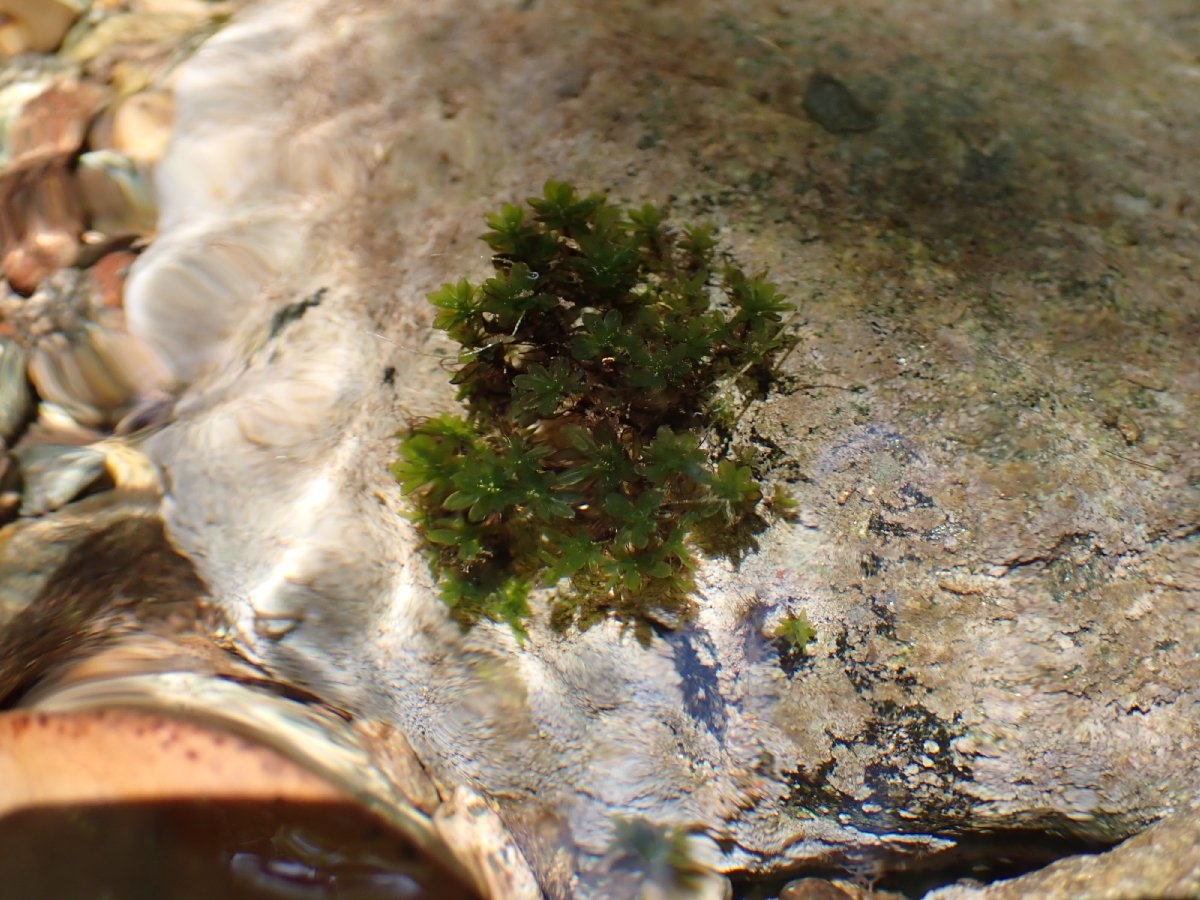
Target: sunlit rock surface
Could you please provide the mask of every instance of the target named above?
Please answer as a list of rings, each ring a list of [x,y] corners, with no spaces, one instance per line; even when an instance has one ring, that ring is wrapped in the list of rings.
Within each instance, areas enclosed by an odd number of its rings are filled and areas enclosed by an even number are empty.
[[[1022,900],[1027,897],[1188,897],[1200,894],[1200,826],[1195,805],[1188,805],[1109,852],[1069,857],[1023,877],[1000,881],[984,886],[953,886],[928,894],[929,900]]]
[[[179,75],[177,132],[161,168],[162,236],[136,266],[126,303],[132,329],[168,355],[189,387],[148,450],[164,470],[169,537],[198,567],[251,659],[359,717],[398,727],[443,789],[465,784],[494,803],[548,895],[608,895],[642,876],[612,845],[615,817],[695,830],[697,851],[725,871],[833,864],[868,873],[980,833],[1032,828],[1113,842],[1191,799],[1200,747],[1197,712],[1200,581],[1200,290],[1196,286],[1199,33],[1181,5],[1092,3],[999,5],[691,3],[312,2],[264,0],[206,45]],[[801,507],[798,523],[774,527],[742,567],[706,566],[697,619],[645,648],[613,626],[562,637],[536,622],[524,647],[499,625],[459,633],[437,599],[387,468],[398,426],[453,403],[424,295],[443,282],[489,270],[478,236],[486,210],[535,192],[547,177],[667,206],[678,221],[710,220],[746,270],[765,269],[800,305],[799,340],[779,390],[750,408],[738,427],[765,480],[785,482]],[[780,617],[804,611],[819,633],[806,658],[782,658],[771,636]]]

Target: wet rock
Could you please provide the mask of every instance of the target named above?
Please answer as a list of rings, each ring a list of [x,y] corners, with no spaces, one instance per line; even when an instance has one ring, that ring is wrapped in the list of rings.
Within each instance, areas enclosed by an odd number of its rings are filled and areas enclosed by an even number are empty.
[[[83,0],[0,0],[0,58],[31,52],[49,52],[57,48],[70,27],[85,6]]]
[[[203,3],[169,6],[153,10],[123,10],[103,12],[92,20],[88,29],[75,31],[64,45],[61,55],[80,66],[96,81],[112,83],[120,95],[128,96],[158,83],[199,45],[239,3]]]
[[[5,279],[20,293],[31,294],[46,277],[74,261],[83,224],[83,212],[77,199],[71,161],[82,145],[90,119],[104,102],[104,90],[69,75],[33,75],[6,85],[0,93],[0,106],[4,111],[0,180],[0,261]]]
[[[155,163],[162,155],[171,134],[174,117],[174,100],[171,93],[162,89],[139,92],[125,99],[116,108],[113,114],[111,142],[114,150],[143,165]]]
[[[87,276],[92,282],[91,292],[101,307],[113,310],[120,309],[123,303],[124,283],[131,265],[137,259],[137,254],[126,250],[118,250],[102,255],[87,271]]]
[[[18,520],[0,529],[0,697],[7,697],[85,643],[103,634],[97,618],[105,611],[133,601],[153,598],[165,605],[171,598],[194,602],[204,594],[189,565],[166,544],[155,499],[109,492],[85,499],[44,517]]]
[[[275,750],[238,735],[171,716],[126,709],[101,709],[67,712],[21,709],[0,714],[0,841],[12,851],[0,859],[0,875],[10,895],[28,897],[135,896],[284,896],[304,891],[427,900],[479,897],[469,883],[424,846],[355,804],[344,793]],[[46,866],[45,859],[66,853],[72,858],[70,867]],[[186,886],[181,886],[179,872],[189,872]]]
[[[903,895],[887,891],[877,891],[845,881],[809,877],[794,880],[785,885],[780,891],[778,900],[903,900]]]
[[[123,310],[114,306],[102,280],[72,269],[61,271],[48,278],[31,297],[0,296],[0,309],[12,325],[16,340],[27,346],[27,375],[44,404],[53,404],[78,425],[90,428],[110,428],[144,400],[157,397],[169,379],[164,364],[143,343],[125,331]]]
[[[0,337],[0,439],[10,446],[33,412],[33,397],[26,375],[26,355],[23,349],[10,338]]]
[[[955,886],[934,891],[926,895],[927,900],[1023,900],[1032,896],[1049,900],[1072,900],[1076,898],[1111,898],[1115,900],[1132,897],[1192,897],[1200,895],[1200,812],[1193,807],[1184,809],[1106,853],[1073,857],[1054,863],[1035,873],[985,886]]]
[[[45,803],[129,802],[152,803],[188,796],[270,802],[355,797],[371,807],[429,864],[489,896],[530,896],[530,877],[516,866],[500,872],[494,864],[497,850],[511,855],[493,812],[466,791],[444,801],[402,736],[380,726],[356,728],[343,717],[297,696],[297,687],[265,685],[260,672],[212,642],[221,627],[192,568],[165,540],[156,497],[126,489],[85,499],[44,517],[20,520],[0,530],[0,696],[1,770],[0,816]],[[116,761],[104,771],[78,767],[98,755]],[[398,867],[375,857],[381,878]],[[125,765],[113,755],[142,759],[145,765]],[[372,756],[389,762],[386,774],[374,767]]]
[[[5,450],[0,457],[0,525],[6,524],[18,516],[22,500],[21,489],[21,474],[17,461]]]
[[[90,228],[106,237],[144,236],[154,232],[158,211],[150,170],[124,154],[109,150],[97,150],[81,154],[76,172],[81,200],[87,213]]]
[[[34,445],[19,449],[15,455],[19,462],[23,481],[22,499],[20,513],[24,516],[38,516],[58,509],[97,488],[108,479],[104,453],[85,447]]]
[[[18,710],[0,714],[0,817],[30,806],[141,801],[158,797],[183,794],[205,799],[281,799],[331,801],[343,799],[334,788],[282,757],[242,739],[226,737],[186,722],[176,722],[133,711],[102,711],[48,714]],[[98,769],[87,764],[94,759],[106,759],[106,765]]]
[[[145,370],[153,371],[153,362],[137,341],[125,335],[93,326],[82,328],[71,336],[61,333],[48,336],[36,345],[31,355],[29,374],[42,399],[64,410],[80,425],[97,426],[115,423],[134,407],[141,392],[152,390],[156,380],[153,374],[144,377]]]

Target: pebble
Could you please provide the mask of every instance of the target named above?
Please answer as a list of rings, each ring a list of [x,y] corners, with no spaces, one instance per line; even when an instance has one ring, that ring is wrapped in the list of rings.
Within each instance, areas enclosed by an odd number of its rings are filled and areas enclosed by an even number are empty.
[[[7,152],[0,178],[0,209],[4,210],[0,259],[5,279],[21,294],[30,294],[52,273],[74,262],[83,228],[83,212],[77,197],[72,162],[84,142],[88,124],[103,102],[106,91],[69,75],[34,74],[19,78],[0,92],[0,144]]]
[[[10,57],[30,52],[46,53],[56,50],[70,27],[83,9],[83,0],[0,0],[0,57]]]
[[[19,468],[14,458],[9,453],[5,452],[0,455],[0,525],[6,524],[18,516],[21,503],[21,477]]]
[[[19,449],[15,454],[20,464],[24,484],[21,496],[20,516],[39,516],[61,508],[100,484],[107,476],[106,458],[104,453],[90,448],[56,445],[35,445]]]
[[[87,215],[90,229],[105,237],[144,236],[153,232],[157,223],[158,211],[152,176],[150,169],[129,156],[113,150],[93,150],[79,156],[77,163],[76,176],[81,200]]]
[[[157,162],[162,156],[170,137],[174,122],[174,100],[172,94],[164,90],[146,90],[124,99],[114,110],[112,125],[112,148],[137,163],[150,164]]]
[[[33,397],[26,375],[27,354],[13,339],[0,337],[0,439],[10,447],[33,412]]]
[[[779,900],[847,900],[851,895],[845,892],[828,880],[816,878],[802,878],[788,883],[781,891],[779,895]]]

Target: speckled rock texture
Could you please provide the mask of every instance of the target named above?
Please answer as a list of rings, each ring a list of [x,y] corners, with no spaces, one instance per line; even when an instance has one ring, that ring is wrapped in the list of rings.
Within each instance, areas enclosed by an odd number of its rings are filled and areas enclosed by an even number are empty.
[[[1194,806],[1188,806],[1106,853],[1072,856],[1029,875],[978,887],[954,886],[928,893],[927,900],[1022,900],[1027,897],[1082,898],[1086,900],[1124,900],[1131,897],[1194,897],[1200,894],[1200,819]]]
[[[252,659],[360,717],[397,726],[441,785],[466,784],[492,799],[549,896],[618,896],[649,876],[612,849],[614,818],[635,817],[696,832],[695,848],[725,872],[842,866],[867,874],[921,862],[967,838],[1031,829],[1108,843],[1129,836],[1194,797],[1200,714],[1200,240],[1200,20],[1188,2],[732,2],[323,2],[263,0],[207,45],[179,73],[179,129],[162,167],[163,237],[137,264],[126,299],[131,327],[166,351],[190,385],[149,450],[165,472],[169,536],[195,563]],[[538,190],[547,177],[667,206],[675,220],[719,225],[721,246],[750,271],[765,269],[798,304],[797,342],[771,395],[750,405],[736,432],[766,484],[785,483],[800,506],[798,522],[774,526],[741,566],[705,565],[696,619],[644,647],[612,625],[562,637],[538,622],[522,647],[499,625],[460,633],[440,607],[388,471],[397,427],[453,404],[425,295],[443,282],[487,273],[482,214]],[[779,619],[804,611],[819,637],[801,658],[772,639]],[[1047,896],[1073,895],[1067,882],[1047,882]]]

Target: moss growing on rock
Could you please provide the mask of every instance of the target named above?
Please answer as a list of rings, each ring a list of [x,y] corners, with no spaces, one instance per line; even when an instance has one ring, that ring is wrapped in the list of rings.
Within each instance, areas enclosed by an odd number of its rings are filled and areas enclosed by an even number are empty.
[[[647,637],[652,626],[677,622],[690,608],[696,550],[735,557],[744,552],[764,522],[756,511],[763,497],[750,466],[737,458],[716,458],[704,439],[712,427],[710,404],[718,390],[759,397],[771,382],[778,354],[792,343],[782,325],[793,308],[764,277],[750,277],[731,263],[718,264],[711,228],[669,228],[652,205],[624,212],[599,195],[579,196],[570,185],[550,181],[526,207],[508,204],[486,221],[496,274],[478,286],[465,280],[445,285],[429,297],[437,312],[433,324],[462,346],[453,378],[467,415],[448,414],[416,423],[402,434],[393,473],[404,489],[446,602],[464,625],[482,617],[509,622],[519,634],[529,613],[528,597],[533,588],[558,588],[551,615],[555,625],[586,627],[612,614]]]
[[[805,612],[802,611],[795,615],[784,618],[778,625],[775,631],[775,636],[799,653],[804,655],[807,645],[816,640],[817,632],[809,621]]]

